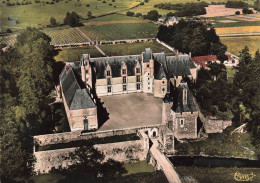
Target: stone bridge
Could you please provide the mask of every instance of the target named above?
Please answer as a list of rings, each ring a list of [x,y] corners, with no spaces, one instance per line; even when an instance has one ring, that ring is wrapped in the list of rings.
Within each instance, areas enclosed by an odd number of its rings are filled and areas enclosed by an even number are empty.
[[[150,149],[151,160],[153,163],[151,164],[155,164],[157,169],[162,169],[169,183],[181,183],[179,176],[175,170],[172,163],[169,160],[159,149],[159,143],[157,139],[151,139],[152,143],[153,143],[151,148]]]

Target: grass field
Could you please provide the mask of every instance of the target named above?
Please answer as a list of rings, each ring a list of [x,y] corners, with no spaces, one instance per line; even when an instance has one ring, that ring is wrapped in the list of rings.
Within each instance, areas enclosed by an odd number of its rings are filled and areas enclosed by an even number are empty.
[[[249,174],[253,173],[255,175],[252,180],[252,181],[249,182],[255,183],[259,183],[260,181],[260,169],[258,168],[216,168],[198,167],[178,166],[176,168],[177,173],[182,176],[191,176],[201,183],[237,183],[238,181],[234,180],[234,175],[237,171],[238,172],[242,174]],[[239,181],[239,182],[243,182],[244,181]]]
[[[73,0],[64,0],[54,4],[48,4],[40,3],[36,4],[32,1],[33,4],[28,5],[24,5],[6,6],[5,3],[1,3],[3,7],[1,10],[1,28],[24,28],[28,26],[37,27],[41,25],[45,26],[49,24],[49,20],[51,16],[55,17],[58,23],[63,23],[63,20],[66,14],[66,12],[70,12],[74,11],[84,18],[87,18],[87,12],[90,10],[93,16],[97,16],[109,13],[126,9],[135,6],[139,4],[139,2],[132,0],[115,0],[115,2],[109,1],[104,1],[107,3],[103,3],[103,1],[93,0],[79,0],[81,1]],[[15,20],[18,19],[19,23],[17,25]],[[13,18],[13,20],[8,20],[8,17]],[[91,7],[85,7],[88,3]],[[10,2],[15,2],[17,1],[11,0]],[[109,6],[110,3],[113,6]]]
[[[209,19],[214,20],[214,24],[212,25],[216,28],[227,27],[237,27],[254,26],[260,26],[260,21],[249,21],[241,20],[233,18],[232,19],[230,15],[227,19],[227,17],[212,17]],[[218,21],[222,21],[225,20],[223,21],[228,20],[235,21],[233,22],[227,22],[229,23],[220,22]]]
[[[239,37],[220,37],[222,44],[223,42],[226,46],[227,44],[228,51],[238,56],[239,56],[239,52],[241,52],[243,48],[247,45],[249,49],[250,53],[253,57],[258,48],[259,50],[260,48],[260,36],[243,36]]]
[[[256,32],[260,32],[260,26],[242,26],[244,27],[240,26],[242,27],[236,27],[220,28],[216,28],[216,33],[247,33]]]
[[[82,54],[90,54],[92,58],[93,57],[102,57],[102,54],[94,47],[86,47],[82,48],[68,48],[60,50],[58,55],[53,58],[57,61],[70,62],[75,61],[79,61]]]
[[[101,49],[108,55],[115,55],[119,56],[124,55],[130,55],[141,54],[144,50],[146,48],[151,48],[154,53],[163,51],[169,56],[172,52],[158,43],[156,42],[147,42],[145,43],[138,43],[128,44],[108,45],[100,46]],[[91,58],[98,57],[102,57],[102,55],[97,51],[95,47],[86,47],[82,48],[68,48],[60,50],[58,55],[55,58],[56,61],[61,61],[65,62],[74,61],[79,61],[82,54],[90,54]]]
[[[100,46],[101,49],[108,55],[116,55],[120,56],[125,55],[131,55],[140,54],[143,52],[145,48],[151,48],[154,54],[155,53],[156,53],[164,51],[167,55],[173,54],[173,53],[165,47],[156,42],[148,42],[144,43],[140,43],[126,44],[108,45]]]
[[[111,24],[95,26],[88,26],[80,27],[80,30],[86,34],[89,38],[95,40],[95,39],[102,40],[115,40],[126,39],[147,38],[153,38],[155,37],[157,33],[157,29],[158,29],[156,25],[151,23],[114,23],[116,24]]]

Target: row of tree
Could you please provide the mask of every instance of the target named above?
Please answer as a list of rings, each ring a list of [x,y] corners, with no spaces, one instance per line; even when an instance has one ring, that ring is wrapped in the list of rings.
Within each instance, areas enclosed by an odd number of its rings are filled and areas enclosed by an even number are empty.
[[[225,5],[226,8],[243,8],[248,7],[248,4],[242,1],[227,1]]]
[[[206,9],[204,8],[208,6],[208,3],[204,2],[199,2],[201,3],[188,3],[184,4],[180,3],[181,4],[162,3],[154,5],[154,7],[161,9],[173,10],[177,10],[174,14],[179,17],[189,16],[193,16],[206,14]]]
[[[227,58],[225,54],[227,47],[223,44],[221,42],[219,38],[216,33],[214,28],[207,29],[206,25],[201,22],[197,21],[186,21],[182,19],[177,25],[168,27],[163,25],[160,26],[157,34],[157,38],[182,52],[187,53],[191,52],[193,56],[213,55],[217,55],[219,60],[223,61]]]

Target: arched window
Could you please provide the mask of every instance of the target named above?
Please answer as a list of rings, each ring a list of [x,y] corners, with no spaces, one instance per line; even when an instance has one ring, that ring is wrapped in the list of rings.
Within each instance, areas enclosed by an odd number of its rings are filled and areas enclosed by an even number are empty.
[[[153,135],[151,136],[156,137],[156,131],[153,131]]]

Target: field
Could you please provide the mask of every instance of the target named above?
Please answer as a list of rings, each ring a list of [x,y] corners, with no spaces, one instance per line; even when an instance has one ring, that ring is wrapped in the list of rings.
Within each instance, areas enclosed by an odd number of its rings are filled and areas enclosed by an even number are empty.
[[[247,45],[249,49],[250,53],[253,57],[258,48],[259,50],[260,48],[260,36],[243,36],[241,37],[220,37],[222,43],[223,43],[228,46],[228,51],[238,56],[239,56],[239,52],[241,52],[243,48]]]
[[[87,53],[91,55],[91,57],[102,57],[102,54],[94,47],[85,47],[83,48],[68,48],[60,50],[58,55],[53,58],[57,61],[70,62],[75,61],[79,61],[82,54],[87,54]]]
[[[51,0],[43,1],[41,3],[35,4],[33,0],[31,5],[24,5],[6,6],[7,1],[3,0],[0,4],[4,7],[1,10],[1,28],[24,28],[28,26],[36,27],[45,26],[49,24],[49,20],[51,16],[55,17],[59,24],[63,23],[63,20],[66,14],[66,12],[70,12],[74,11],[78,13],[82,18],[87,18],[87,12],[90,10],[93,16],[97,16],[122,10],[133,7],[139,4],[139,2],[132,0],[115,0],[115,2],[109,1],[105,1],[106,3],[100,0],[79,0],[81,1],[73,0],[61,0],[57,3],[51,4],[42,3],[44,2],[52,2]],[[24,2],[22,1],[10,0],[9,3]],[[14,20],[8,20],[8,17],[12,18]],[[17,24],[15,23],[18,18],[19,23]],[[87,3],[91,6],[86,7]],[[112,6],[108,5],[112,3]]]
[[[246,26],[242,27],[237,27],[221,28],[216,28],[216,32],[217,34],[222,33],[245,33],[260,32],[260,26]]]
[[[108,55],[115,55],[119,56],[124,55],[130,55],[141,54],[142,50],[143,52],[145,48],[151,48],[154,53],[163,51],[168,55],[173,54],[172,52],[158,43],[156,42],[147,42],[145,43],[136,43],[128,44],[108,45],[100,46],[101,49]],[[80,57],[84,54],[90,54],[91,58],[98,57],[102,57],[102,55],[97,51],[95,47],[86,47],[82,48],[68,48],[60,50],[58,55],[55,58],[56,61],[70,62],[73,61],[79,61]]]
[[[157,27],[155,24],[149,23],[124,23],[120,24],[118,23],[114,23],[116,24],[111,24],[95,26],[88,26],[80,27],[79,29],[83,32],[91,39],[96,40],[94,39],[103,40],[116,40],[126,39],[147,38],[153,38],[156,36],[157,32]]]

